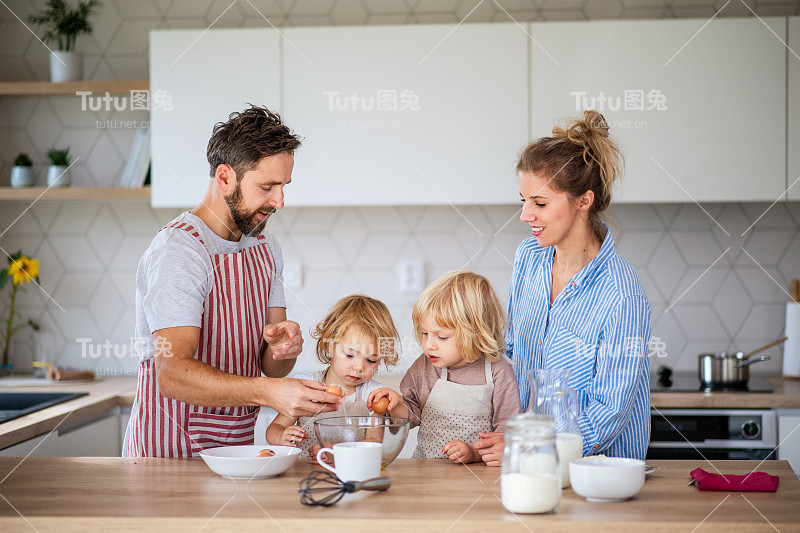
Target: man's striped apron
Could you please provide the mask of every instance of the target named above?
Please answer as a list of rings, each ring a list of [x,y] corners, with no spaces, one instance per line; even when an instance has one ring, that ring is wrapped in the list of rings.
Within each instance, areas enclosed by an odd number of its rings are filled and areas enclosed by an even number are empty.
[[[271,285],[274,281],[275,263],[265,237],[259,234],[258,244],[236,253],[211,255],[214,279],[213,286],[204,303],[201,332],[196,359],[228,373],[249,377],[261,376],[261,356],[264,346],[262,331],[267,322],[268,300]],[[259,408],[254,406],[226,407],[207,407],[189,404],[162,396],[158,388],[154,357],[140,363],[136,401],[133,407],[127,433],[126,451],[128,456],[184,457],[194,455],[203,449],[216,446],[253,444],[254,439],[254,427]],[[193,226],[178,222],[168,226],[187,231],[205,245]]]

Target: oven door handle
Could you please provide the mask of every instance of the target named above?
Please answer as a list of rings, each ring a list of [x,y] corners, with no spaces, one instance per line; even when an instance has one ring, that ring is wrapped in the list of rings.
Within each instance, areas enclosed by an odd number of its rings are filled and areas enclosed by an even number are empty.
[[[661,441],[651,441],[648,446],[650,448],[662,448],[689,449],[694,448],[698,450],[709,449],[773,449],[774,446],[765,445],[763,442],[757,441],[731,440],[709,440],[701,442],[671,441],[667,442]]]
[[[702,444],[703,447],[728,447],[745,446],[751,448],[758,448],[763,447],[763,443],[759,440],[728,439],[705,439]]]

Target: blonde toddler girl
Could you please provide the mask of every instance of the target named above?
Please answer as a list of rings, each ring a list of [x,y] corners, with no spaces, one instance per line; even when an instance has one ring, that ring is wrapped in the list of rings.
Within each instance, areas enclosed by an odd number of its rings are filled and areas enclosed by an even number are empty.
[[[401,382],[402,397],[394,391],[384,387],[372,392],[367,403],[370,408],[380,397],[389,397],[389,414],[409,418],[413,427],[419,425],[418,443],[413,457],[428,458],[447,458],[458,463],[476,462],[482,458],[473,446],[481,433],[504,431],[508,417],[521,411],[517,381],[511,364],[505,356],[505,315],[490,282],[483,276],[467,271],[456,271],[444,275],[424,290],[414,307],[412,313],[415,335],[424,352],[412,365]]]

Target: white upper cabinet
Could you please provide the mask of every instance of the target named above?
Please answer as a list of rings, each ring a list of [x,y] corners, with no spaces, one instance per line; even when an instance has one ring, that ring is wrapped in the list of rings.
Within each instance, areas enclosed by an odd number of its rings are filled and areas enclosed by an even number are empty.
[[[335,28],[288,28],[284,30],[285,77],[284,106],[286,123],[305,139],[296,156],[292,183],[286,190],[286,205],[483,204],[515,202],[518,195],[514,170],[517,154],[528,137],[527,76],[527,37],[524,30],[515,24],[465,24]]]
[[[626,174],[614,201],[633,202],[748,201],[774,201],[784,192],[786,177],[785,94],[786,89],[785,18],[745,19],[698,20],[531,23],[531,130],[534,138],[550,134],[555,119],[582,115],[583,108],[592,107],[602,112],[610,122],[612,135],[620,141],[626,158]],[[795,175],[800,174],[795,154]]]
[[[788,194],[790,200],[800,200],[800,181],[796,182],[800,176],[800,57],[800,17],[788,17],[788,42],[790,50],[786,49],[789,81],[788,104],[788,162],[787,187],[792,186]]]
[[[151,107],[152,203],[154,207],[184,207],[197,205],[204,195],[210,178],[206,150],[215,123],[227,120],[230,113],[243,110],[251,103],[279,111],[280,99],[280,45],[277,31],[270,29],[228,29],[222,30],[175,30],[153,31],[150,36]],[[166,106],[156,104],[156,94],[166,95]]]
[[[498,204],[516,202],[515,162],[528,139],[550,134],[554,121],[579,116],[585,107],[594,107],[605,114],[626,156],[626,174],[615,197],[616,202],[775,201],[800,173],[800,118],[800,61],[780,42],[787,39],[787,18],[716,19],[711,20],[619,21],[516,24],[485,24],[291,28],[282,29],[162,30],[151,32],[152,150],[153,206],[194,206],[200,201],[210,179],[205,150],[214,125],[253,102],[282,112],[288,126],[305,139],[296,156],[292,183],[286,190],[286,205]],[[800,51],[800,17],[788,19],[790,47]],[[787,166],[787,58],[789,71],[788,162]],[[790,198],[800,199],[799,184],[790,191]]]

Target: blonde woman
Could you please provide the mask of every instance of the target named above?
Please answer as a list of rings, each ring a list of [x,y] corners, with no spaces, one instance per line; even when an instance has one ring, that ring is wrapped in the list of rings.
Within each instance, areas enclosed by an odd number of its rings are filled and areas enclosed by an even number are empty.
[[[503,431],[508,418],[520,410],[519,392],[513,368],[504,356],[505,317],[500,303],[489,281],[484,277],[470,272],[456,271],[445,275],[426,288],[414,306],[412,316],[416,337],[424,352],[412,365],[401,382],[402,397],[391,389],[381,388],[372,393],[368,401],[369,406],[384,396],[389,399],[388,409],[391,415],[409,418],[413,427],[420,426],[414,458],[447,458],[457,463],[478,462],[482,459],[473,445],[481,432]]]
[[[539,139],[525,148],[516,166],[523,205],[521,220],[531,227],[532,237],[524,241],[517,250],[510,288],[509,326],[506,338],[507,352],[514,363],[524,408],[530,400],[530,386],[525,371],[537,368],[571,370],[569,385],[577,392],[579,424],[584,444],[583,455],[596,454],[644,459],[650,436],[648,352],[651,310],[647,295],[634,267],[616,251],[612,234],[599,216],[611,203],[612,185],[622,175],[623,157],[609,135],[609,128],[603,116],[595,111],[585,111],[582,119],[575,120],[565,128],[554,128],[552,136]],[[497,464],[502,454],[502,435],[487,435],[477,445],[486,464]]]

